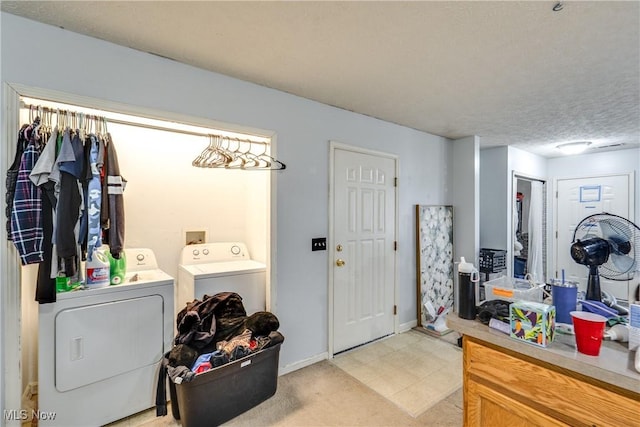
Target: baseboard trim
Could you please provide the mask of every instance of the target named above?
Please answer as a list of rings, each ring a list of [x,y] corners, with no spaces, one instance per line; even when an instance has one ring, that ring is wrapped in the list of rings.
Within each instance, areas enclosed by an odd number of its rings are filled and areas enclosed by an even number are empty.
[[[414,320],[412,321],[400,324],[399,326],[398,333],[401,333],[406,332],[417,326],[417,320]]]
[[[323,360],[328,360],[328,352],[323,353],[319,354],[310,358],[279,368],[279,376],[287,374],[314,364]]]

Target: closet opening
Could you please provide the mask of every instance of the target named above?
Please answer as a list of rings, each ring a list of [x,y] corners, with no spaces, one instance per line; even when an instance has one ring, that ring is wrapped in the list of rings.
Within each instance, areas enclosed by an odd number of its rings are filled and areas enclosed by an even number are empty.
[[[514,278],[524,278],[528,275],[538,283],[544,283],[546,279],[547,264],[546,259],[547,252],[546,217],[546,181],[535,178],[514,174],[512,203],[513,209],[512,215],[513,221],[512,230],[513,248],[512,269]]]
[[[126,180],[123,193],[125,226],[124,233],[124,248],[149,248],[154,254],[159,268],[173,278],[177,290],[180,253],[195,233],[202,242],[244,242],[252,259],[266,265],[266,310],[275,312],[275,288],[271,279],[275,273],[271,267],[275,262],[274,216],[275,179],[272,170],[282,170],[287,166],[275,157],[275,136],[272,132],[221,123],[211,120],[140,108],[49,91],[4,85],[14,96],[5,97],[4,111],[10,112],[5,119],[6,135],[12,135],[6,154],[7,159],[13,159],[17,132],[23,124],[31,124],[38,116],[41,126],[50,128],[71,126],[89,133],[108,133],[117,152],[121,176]],[[30,395],[37,390],[39,341],[38,332],[38,315],[41,305],[35,299],[39,263],[22,265],[13,244],[9,241],[3,254],[3,263],[8,266],[9,280],[2,295],[3,323],[5,331],[15,325],[19,334],[3,334],[3,382],[4,408],[37,409],[37,403],[29,402]],[[164,308],[171,310],[173,319],[184,303],[174,298],[175,306]],[[6,166],[2,165],[2,175],[6,177]],[[20,366],[19,372],[12,372],[13,366]],[[228,153],[230,157],[220,157],[220,153]]]

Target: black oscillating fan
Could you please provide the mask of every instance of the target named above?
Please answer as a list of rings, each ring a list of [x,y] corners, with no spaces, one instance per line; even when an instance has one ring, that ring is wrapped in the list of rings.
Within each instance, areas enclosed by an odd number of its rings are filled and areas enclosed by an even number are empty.
[[[571,249],[571,256],[575,262],[589,267],[586,298],[588,300],[602,301],[602,296],[600,286],[600,275],[610,280],[623,281],[631,280],[638,269],[638,257],[640,253],[640,228],[629,220],[617,215],[606,213],[599,213],[584,218],[575,229]]]

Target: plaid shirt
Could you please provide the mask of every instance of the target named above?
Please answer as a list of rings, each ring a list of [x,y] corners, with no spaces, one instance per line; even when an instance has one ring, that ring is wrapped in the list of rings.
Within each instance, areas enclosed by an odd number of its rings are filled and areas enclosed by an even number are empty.
[[[43,239],[41,189],[32,183],[29,176],[39,157],[39,153],[34,142],[31,141],[23,153],[18,174],[11,216],[11,238],[19,253],[23,265],[43,262],[43,252],[42,247]]]

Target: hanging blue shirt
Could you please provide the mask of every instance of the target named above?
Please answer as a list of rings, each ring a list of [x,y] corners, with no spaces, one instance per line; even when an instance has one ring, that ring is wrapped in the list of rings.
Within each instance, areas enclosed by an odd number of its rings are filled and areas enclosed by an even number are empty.
[[[99,140],[95,135],[91,134],[90,137],[91,144],[90,153],[90,167],[92,177],[88,185],[87,198],[85,202],[88,215],[88,228],[87,251],[87,258],[91,262],[94,251],[102,245],[101,226],[100,217],[102,196],[101,191],[100,171],[98,163],[99,151],[100,151]]]

